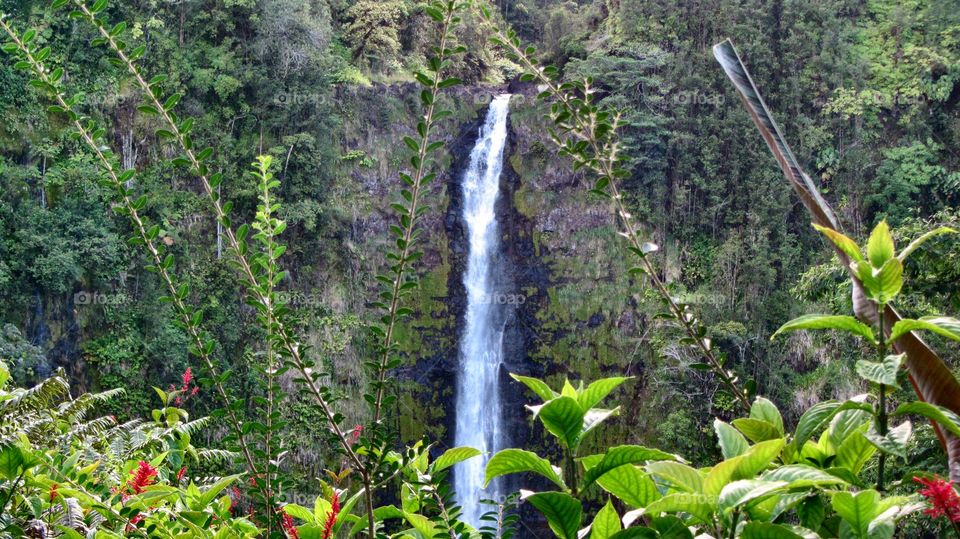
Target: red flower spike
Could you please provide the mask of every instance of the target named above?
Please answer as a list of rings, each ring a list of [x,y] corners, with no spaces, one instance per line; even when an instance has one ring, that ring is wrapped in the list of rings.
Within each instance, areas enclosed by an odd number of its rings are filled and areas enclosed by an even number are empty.
[[[137,469],[130,472],[133,477],[128,481],[128,485],[137,495],[143,492],[145,488],[153,483],[158,474],[157,470],[146,461],[140,461]]]
[[[49,498],[50,503],[53,503],[56,498],[58,494],[57,490],[58,488],[58,483],[54,483],[50,486],[49,491]]]
[[[291,516],[281,509],[282,516],[282,520],[281,525],[285,532],[288,539],[299,539],[299,534]]]
[[[953,523],[960,523],[960,498],[952,483],[938,476],[934,476],[932,479],[913,477],[913,481],[925,487],[919,490],[919,494],[923,496],[932,507],[923,511],[924,513],[934,518],[945,517]]]
[[[331,539],[333,528],[341,509],[339,502],[339,495],[335,490],[331,497],[330,504],[331,502],[331,511],[327,512],[322,538],[325,539]]]
[[[187,470],[186,466],[183,466],[178,472],[176,476],[178,482],[182,481],[185,475]]]

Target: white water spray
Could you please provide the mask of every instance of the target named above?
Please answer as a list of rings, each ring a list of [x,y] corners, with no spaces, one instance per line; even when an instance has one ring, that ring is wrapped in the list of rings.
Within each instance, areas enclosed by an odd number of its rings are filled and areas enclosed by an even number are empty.
[[[505,446],[498,381],[498,373],[503,357],[503,306],[492,300],[496,297],[494,263],[499,244],[499,235],[495,211],[503,163],[510,95],[500,95],[492,101],[477,142],[471,153],[468,168],[462,180],[463,204],[463,218],[467,225],[469,253],[463,280],[467,296],[467,306],[463,333],[460,341],[456,404],[456,420],[455,441],[457,446],[471,446],[482,451],[483,455],[460,464],[455,471],[455,490],[463,510],[462,519],[478,529],[483,512],[493,508],[481,506],[480,499],[500,500],[502,494],[495,483],[483,490],[484,467],[490,456]]]

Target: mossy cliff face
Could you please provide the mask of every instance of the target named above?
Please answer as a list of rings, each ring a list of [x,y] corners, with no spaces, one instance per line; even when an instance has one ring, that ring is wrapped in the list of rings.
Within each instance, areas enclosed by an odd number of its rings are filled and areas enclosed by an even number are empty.
[[[645,303],[640,286],[629,278],[626,252],[619,240],[609,203],[587,193],[587,179],[572,172],[568,162],[557,157],[543,117],[544,106],[534,101],[530,90],[521,90],[511,104],[510,129],[497,211],[503,249],[501,295],[512,311],[507,326],[505,367],[502,378],[510,432],[516,433],[514,443],[541,445],[538,430],[529,428],[528,414],[523,407],[533,398],[507,376],[507,371],[546,376],[555,385],[564,379],[585,380],[622,373],[641,377],[627,386],[627,396],[614,397],[624,406],[624,419],[632,422],[629,438],[640,439],[645,429],[637,429],[641,401],[643,369],[649,354],[636,344],[645,322],[636,307]],[[408,362],[396,373],[400,381],[399,429],[406,440],[427,436],[451,443],[459,340],[466,305],[462,279],[467,248],[460,208],[460,181],[490,99],[500,89],[473,87],[455,91],[447,97],[456,117],[443,126],[441,137],[447,144],[447,153],[439,162],[440,176],[431,189],[430,210],[421,223],[424,257],[417,265],[422,284],[412,301],[417,314],[398,333]],[[412,87],[393,87],[354,94],[356,117],[350,124],[343,151],[362,150],[376,166],[352,168],[353,206],[367,210],[352,228],[363,260],[356,282],[370,282],[388,242],[387,229],[393,218],[387,209],[399,186],[395,171],[403,166],[402,137],[409,134],[417,109]],[[611,441],[626,442],[622,429],[610,428]],[[375,288],[366,287],[367,298],[374,296]],[[386,106],[390,113],[371,113]]]

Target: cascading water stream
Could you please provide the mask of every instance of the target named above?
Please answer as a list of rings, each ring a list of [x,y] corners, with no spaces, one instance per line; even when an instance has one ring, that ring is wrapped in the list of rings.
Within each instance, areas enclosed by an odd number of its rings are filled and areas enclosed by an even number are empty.
[[[506,138],[510,95],[500,95],[492,101],[479,137],[471,153],[468,167],[462,180],[463,218],[467,226],[469,253],[463,278],[467,301],[464,327],[459,349],[459,367],[457,384],[455,441],[457,446],[470,446],[482,451],[483,455],[460,464],[455,471],[455,489],[463,511],[461,519],[478,528],[484,508],[479,501],[483,499],[499,500],[501,496],[496,483],[483,490],[484,467],[490,456],[507,444],[503,430],[498,375],[503,356],[504,306],[495,300],[499,295],[496,289],[498,271],[496,266],[499,249],[499,235],[495,211],[498,196]]]

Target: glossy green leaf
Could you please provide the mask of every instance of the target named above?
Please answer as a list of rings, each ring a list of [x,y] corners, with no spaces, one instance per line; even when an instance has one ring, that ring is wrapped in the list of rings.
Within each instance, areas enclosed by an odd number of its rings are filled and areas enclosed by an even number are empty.
[[[919,415],[936,422],[942,426],[942,427],[956,436],[960,437],[960,416],[943,407],[919,401],[912,402],[901,404],[891,415],[895,416],[908,414]]]
[[[918,320],[908,319],[904,319],[899,321],[892,327],[889,339],[891,341],[895,341],[908,332],[919,330],[923,330],[930,331],[947,338],[954,340],[960,341],[960,320],[950,317],[934,317],[924,317]]]
[[[868,240],[867,247],[867,257],[872,265],[876,268],[880,268],[895,256],[895,248],[888,224],[884,221],[880,221],[874,228]]]
[[[592,383],[577,396],[578,402],[583,410],[588,410],[596,406],[610,393],[626,381],[632,379],[629,377],[612,377],[599,380]]]
[[[851,259],[859,261],[864,259],[859,247],[855,241],[843,234],[831,228],[825,227],[815,223],[811,226],[828,238],[836,247],[848,255]]]
[[[646,466],[646,470],[653,476],[669,486],[669,487],[689,493],[699,493],[703,492],[703,478],[698,470],[680,462],[662,461],[650,463]]]
[[[898,259],[902,262],[911,254],[924,243],[930,239],[939,235],[957,233],[957,231],[948,227],[940,227],[923,234],[914,240],[898,255]]]
[[[589,468],[584,476],[582,490],[587,488],[607,473],[626,464],[641,464],[651,461],[668,461],[677,460],[677,456],[660,450],[633,445],[624,445],[609,448],[595,464]]]
[[[494,478],[514,473],[529,472],[536,473],[548,479],[562,489],[567,489],[558,469],[554,468],[548,461],[531,452],[518,449],[505,449],[496,454],[487,462],[485,474],[485,487]]]
[[[834,510],[849,526],[856,537],[867,538],[870,523],[876,515],[876,510],[881,497],[877,490],[862,490],[856,494],[848,492],[837,492],[832,495],[831,504]]]
[[[645,510],[645,514],[655,516],[664,513],[668,514],[687,513],[706,523],[712,521],[712,517],[717,508],[716,503],[716,499],[700,494],[696,495],[688,493],[674,493],[666,496],[649,504]]]
[[[781,435],[776,426],[766,421],[753,418],[740,418],[733,421],[733,425],[750,440],[756,443],[779,438]]]
[[[742,539],[805,539],[804,537],[794,532],[789,528],[783,525],[766,522],[761,522],[753,521],[746,524],[743,528],[740,537]]]
[[[907,458],[907,445],[912,434],[912,425],[910,421],[907,421],[889,430],[886,435],[882,436],[873,429],[870,429],[865,435],[869,442],[885,453],[905,459]]]
[[[786,482],[790,488],[799,488],[822,487],[845,484],[843,480],[820,469],[810,466],[802,464],[794,464],[790,465],[782,466],[770,470],[761,475],[762,479],[768,481],[779,481]]]
[[[873,383],[893,387],[897,387],[897,377],[905,357],[904,353],[897,355],[889,355],[882,362],[878,362],[863,360],[858,360],[855,365],[856,372],[862,378]]]
[[[719,510],[725,511],[773,494],[781,491],[789,484],[784,481],[774,481],[758,479],[748,479],[735,481],[725,486],[719,494]]]
[[[751,405],[750,418],[762,420],[772,424],[778,431],[781,437],[785,434],[784,430],[783,419],[777,407],[768,399],[761,397],[757,397]]]
[[[446,451],[432,463],[431,470],[436,473],[468,459],[481,455],[481,451],[475,448],[469,447],[456,447]]]
[[[577,533],[580,527],[582,518],[582,507],[580,501],[566,493],[558,492],[551,492],[531,493],[527,491],[521,491],[521,498],[535,507],[547,520],[549,527],[559,539],[578,539]]]
[[[875,341],[875,337],[872,329],[868,326],[860,322],[854,316],[811,314],[799,317],[788,322],[782,326],[775,332],[771,338],[788,331],[792,331],[814,329],[828,329],[844,331],[868,339],[871,343]]]
[[[511,373],[510,376],[514,379],[524,384],[532,391],[545,401],[551,400],[560,395],[555,392],[543,381],[535,378],[523,376]]]
[[[604,506],[596,515],[591,525],[590,534],[590,539],[608,539],[615,534],[622,530],[621,518],[609,500]]]
[[[541,421],[547,430],[559,439],[563,445],[570,449],[575,449],[579,446],[580,436],[584,423],[584,412],[575,398],[567,396],[560,396],[535,409],[535,414]]]
[[[718,438],[720,448],[724,459],[729,459],[743,454],[748,448],[749,444],[742,434],[729,424],[719,419],[714,419],[714,430]]]

